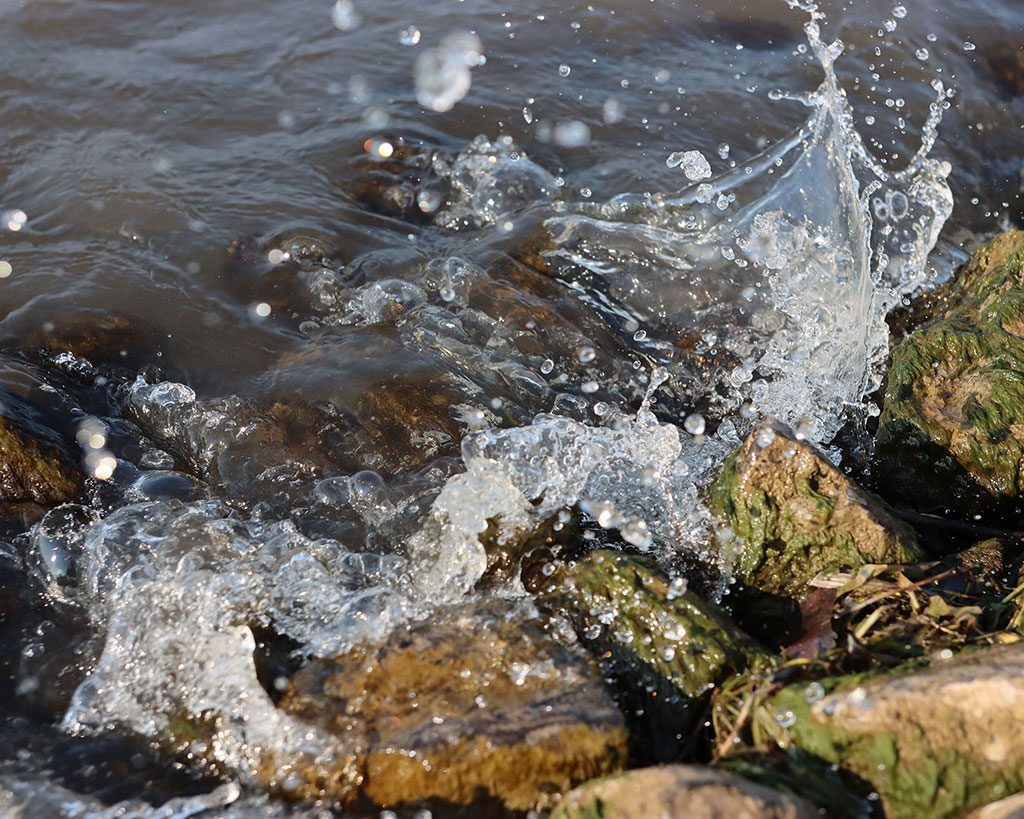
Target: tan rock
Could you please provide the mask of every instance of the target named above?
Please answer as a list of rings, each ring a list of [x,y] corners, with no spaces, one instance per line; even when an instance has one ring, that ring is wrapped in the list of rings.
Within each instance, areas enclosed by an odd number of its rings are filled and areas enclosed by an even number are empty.
[[[819,816],[818,810],[809,802],[748,781],[732,774],[700,766],[670,765],[634,770],[621,775],[584,784],[570,792],[552,814],[551,819],[709,819],[808,819]]]

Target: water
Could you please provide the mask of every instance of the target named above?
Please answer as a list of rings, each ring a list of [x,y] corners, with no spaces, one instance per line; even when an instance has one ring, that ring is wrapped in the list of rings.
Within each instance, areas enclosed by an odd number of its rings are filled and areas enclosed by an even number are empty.
[[[0,546],[0,566],[36,608],[2,636],[18,698],[0,749],[0,806],[43,814],[70,805],[81,815],[191,815],[231,803],[241,815],[279,816],[288,809],[254,791],[253,769],[275,753],[328,764],[338,747],[276,711],[252,661],[264,630],[287,639],[301,657],[328,656],[461,596],[489,572],[478,534],[497,519],[496,540],[506,546],[559,509],[579,502],[595,522],[670,564],[683,551],[729,574],[728,532],[713,537],[699,490],[755,418],[773,413],[825,445],[878,379],[886,307],[946,272],[968,241],[1018,219],[1024,98],[1009,72],[1021,28],[1014,0],[956,0],[938,9],[871,2],[829,12],[821,37],[806,13],[771,0],[714,3],[517,4],[290,3],[178,3],[173,14],[146,2],[12,0],[0,10],[0,38],[12,69],[3,88],[0,265],[5,306],[0,335],[9,346],[67,335],[67,324],[113,313],[132,329],[95,354],[125,368],[99,373],[71,355],[43,363],[21,352],[4,359],[5,386],[37,403],[41,426],[64,426],[96,482],[85,504],[59,508]],[[147,747],[179,713],[225,717],[207,757],[228,774],[227,786],[183,774]],[[143,744],[140,750],[96,749],[95,777],[70,777],[60,762],[106,737]],[[126,793],[101,790],[111,758],[138,758]],[[515,576],[500,581],[498,594],[523,594]]]

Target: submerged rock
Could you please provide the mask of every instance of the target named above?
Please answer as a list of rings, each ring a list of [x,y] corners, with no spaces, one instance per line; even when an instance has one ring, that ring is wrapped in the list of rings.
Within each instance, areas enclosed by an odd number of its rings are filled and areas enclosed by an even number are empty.
[[[1024,488],[1024,382],[1019,375],[1024,369],[1024,232],[1013,230],[982,246],[947,287],[945,309],[938,318],[913,332],[893,350],[885,388],[885,402],[876,439],[880,473],[909,476],[890,487],[893,494],[920,509],[956,507],[964,512],[980,511],[994,499],[1016,499]]]
[[[670,581],[649,560],[609,550],[598,550],[578,560],[560,565],[541,561],[527,568],[526,582],[544,609],[569,620],[621,691],[620,704],[626,712],[638,716],[646,738],[638,753],[659,760],[677,757],[684,735],[693,729],[700,705],[715,685],[733,673],[769,657],[759,645],[730,622],[719,609],[687,590],[685,580]]]
[[[399,628],[383,646],[357,649],[333,660],[318,660],[296,674],[279,706],[284,712],[336,736],[343,747],[354,749],[361,780],[360,796],[381,807],[426,802],[450,807],[473,805],[493,811],[531,809],[550,804],[553,796],[587,779],[621,770],[625,763],[626,735],[621,716],[605,690],[599,670],[577,646],[556,641],[530,612],[502,601],[441,611],[432,621]],[[325,779],[315,779],[290,788],[294,796],[318,796]],[[352,793],[326,793],[350,803]]]
[[[912,664],[879,674],[853,675],[794,685],[756,699],[752,709],[752,742],[758,746],[770,743],[812,754],[866,783],[879,795],[887,817],[953,816],[1017,791],[1024,785],[1024,749],[1019,740],[1019,727],[1024,717],[1024,644],[1019,643],[963,653],[955,659],[933,661],[930,665]]]
[[[694,819],[806,819],[820,816],[815,806],[804,800],[708,767],[681,765],[670,765],[634,770],[624,774],[584,784],[569,793],[551,815],[551,819],[649,819],[653,817],[688,817]]]
[[[54,505],[71,500],[81,492],[83,485],[82,474],[57,447],[33,437],[23,428],[5,416],[0,416],[0,501],[7,503],[31,502],[42,505]]]
[[[729,457],[711,490],[711,509],[728,524],[740,544],[735,576],[746,585],[761,591],[790,598],[803,596],[808,581],[824,569],[851,569],[867,563],[910,563],[922,556],[914,533],[884,502],[859,488],[810,444],[776,421],[758,423],[742,446]]]

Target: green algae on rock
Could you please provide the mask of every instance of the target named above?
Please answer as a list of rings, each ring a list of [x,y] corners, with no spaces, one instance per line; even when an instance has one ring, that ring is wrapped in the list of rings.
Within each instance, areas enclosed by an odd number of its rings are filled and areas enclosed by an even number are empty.
[[[1024,232],[1012,230],[983,245],[946,287],[945,310],[938,318],[914,331],[893,350],[885,387],[885,400],[877,437],[877,457],[883,473],[908,476],[892,487],[894,495],[913,503],[918,508],[954,508],[978,512],[993,500],[1018,498],[1024,488],[1024,322]]]
[[[380,647],[359,648],[335,659],[315,661],[294,676],[279,707],[285,713],[339,738],[339,746],[353,749],[362,799],[381,807],[425,802],[447,806],[487,805],[489,810],[527,810],[551,804],[552,796],[588,779],[622,770],[626,755],[626,734],[622,718],[608,694],[597,666],[574,643],[564,644],[544,632],[541,623],[526,608],[501,601],[448,609],[427,622],[401,627]],[[336,780],[316,772],[292,794],[305,797],[325,795],[351,803],[350,778],[341,777],[342,793],[321,793],[322,786]]]
[[[615,680],[621,693],[620,704],[627,713],[643,713],[644,732],[650,734],[650,744],[641,750],[659,760],[678,754],[681,733],[691,731],[701,702],[715,685],[734,672],[768,659],[768,653],[730,621],[719,609],[687,590],[683,581],[669,581],[651,561],[611,550],[597,550],[576,561],[559,565],[549,562],[528,568],[525,580],[545,610],[566,617],[602,663],[607,676]]]
[[[884,502],[859,488],[816,449],[777,421],[763,421],[754,428],[744,443],[730,455],[711,490],[711,509],[729,525],[741,544],[735,575],[750,588],[787,597],[802,597],[808,581],[824,569],[854,568],[867,563],[910,563],[922,556],[914,533]]]
[[[752,723],[751,739],[755,746],[773,745],[812,754],[867,784],[878,794],[887,816],[899,819],[922,816],[939,817],[953,816],[1013,793],[1024,787],[1024,748],[1019,741],[1019,725],[1024,716],[1024,644],[1019,643],[962,653],[955,658],[913,663],[885,672],[843,676],[791,685],[780,690],[755,696],[749,709]]]
[[[645,768],[587,783],[571,791],[551,814],[551,819],[647,819],[651,817],[687,817],[705,819],[808,819],[820,816],[815,806],[804,800],[746,780],[732,774],[707,767],[678,764]]]

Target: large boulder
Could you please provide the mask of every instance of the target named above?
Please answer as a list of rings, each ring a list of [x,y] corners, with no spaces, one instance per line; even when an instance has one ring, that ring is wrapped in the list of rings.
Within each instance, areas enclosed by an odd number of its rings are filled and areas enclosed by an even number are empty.
[[[622,718],[606,691],[599,669],[574,642],[564,643],[545,633],[540,621],[526,608],[501,601],[449,609],[424,622],[399,628],[383,645],[360,648],[334,659],[316,661],[293,676],[279,709],[338,738],[340,747],[354,750],[361,796],[380,808],[426,802],[451,810],[470,805],[494,812],[532,809],[549,805],[556,795],[585,780],[623,769],[626,755],[626,734]],[[328,795],[351,803],[347,777],[325,779],[318,772],[314,780],[290,787],[292,796],[321,796],[324,781],[342,783],[346,790]]]
[[[887,492],[922,509],[956,508],[962,512],[980,511],[993,501],[1018,498],[1024,485],[1024,311],[1024,232],[1012,230],[983,245],[947,286],[942,300],[946,307],[936,319],[914,331],[893,350],[885,387],[885,402],[876,439],[880,474],[898,476],[887,488]]]
[[[860,489],[816,448],[783,425],[769,420],[756,425],[744,443],[728,458],[711,490],[711,508],[727,524],[738,541],[736,577],[749,587],[781,597],[801,598],[807,590],[807,581],[825,569],[852,569],[867,563],[910,563],[922,557],[915,534],[882,500]]]
[[[791,685],[773,693],[755,694],[750,707],[753,746],[771,745],[810,753],[867,784],[877,793],[888,817],[951,817],[1013,793],[1024,787],[1024,750],[1019,737],[1024,718],[1024,643],[1017,643],[967,652],[950,659],[935,658],[930,664],[920,662],[880,673],[853,675]]]
[[[695,819],[817,819],[819,812],[811,803],[722,771],[700,766],[668,765],[635,770],[616,776],[584,784],[569,793],[551,815],[551,819],[673,819],[680,817]]]

